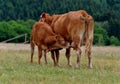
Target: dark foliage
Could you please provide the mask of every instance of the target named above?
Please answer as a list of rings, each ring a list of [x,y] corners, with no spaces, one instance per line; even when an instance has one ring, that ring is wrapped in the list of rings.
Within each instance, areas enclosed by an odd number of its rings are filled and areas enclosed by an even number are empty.
[[[65,13],[71,11],[83,9],[85,10],[94,17],[94,19],[96,22],[101,24],[102,25],[95,24],[99,26],[95,27],[96,29],[97,27],[99,31],[100,29],[98,28],[105,30],[107,37],[103,37],[97,34],[97,31],[94,32],[98,35],[95,35],[95,40],[98,37],[105,39],[106,40],[102,42],[106,45],[109,45],[110,43],[111,42],[107,39],[109,38],[112,36],[113,36],[119,40],[120,40],[120,0],[0,0],[0,21],[2,21],[1,25],[2,24],[7,26],[6,27],[4,26],[0,27],[0,31],[0,35],[6,34],[5,36],[1,36],[3,40],[6,37],[11,37],[16,34],[24,33],[28,30],[26,28],[30,28],[31,26],[31,24],[26,26],[29,26],[25,28],[25,27],[20,26],[22,24],[17,20],[21,21],[22,20],[26,21],[29,19],[39,20],[39,17],[42,12],[47,12],[51,14],[56,14],[54,13],[60,14]],[[7,35],[1,28],[11,28],[10,31],[12,32],[14,29],[16,25],[14,26],[13,26],[9,24],[3,23],[6,21],[11,21],[9,20],[14,20],[18,22],[16,23],[19,23],[19,27],[18,27],[15,29],[16,31],[10,35],[7,36]],[[18,30],[19,28],[20,27],[21,31]],[[108,22],[106,23],[104,25],[104,22]],[[102,34],[104,33],[100,33],[98,34]],[[95,44],[97,44],[96,42]],[[11,27],[8,27],[9,26]]]

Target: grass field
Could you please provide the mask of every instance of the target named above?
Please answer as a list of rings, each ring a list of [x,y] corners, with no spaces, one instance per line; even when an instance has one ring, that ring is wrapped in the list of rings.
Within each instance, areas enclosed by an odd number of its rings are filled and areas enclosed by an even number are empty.
[[[41,64],[42,65],[37,65],[37,49],[36,49],[34,57],[34,63],[32,64],[30,64],[30,48],[28,44],[24,45],[25,44],[0,44],[0,84],[120,84],[120,47],[95,47],[95,45],[92,49],[93,63],[93,69],[88,69],[87,66],[87,61],[88,61],[86,56],[84,56],[84,52],[83,52],[81,60],[81,67],[80,69],[76,69],[75,67],[76,61],[76,56],[74,51],[72,50],[71,56],[72,66],[71,68],[67,66],[67,61],[65,55],[64,56],[65,50],[60,51],[60,67],[54,67],[53,64],[52,60],[50,56],[50,53],[47,54],[48,64],[49,65],[45,65],[44,63],[44,59],[42,57]],[[83,49],[84,51],[84,46]]]

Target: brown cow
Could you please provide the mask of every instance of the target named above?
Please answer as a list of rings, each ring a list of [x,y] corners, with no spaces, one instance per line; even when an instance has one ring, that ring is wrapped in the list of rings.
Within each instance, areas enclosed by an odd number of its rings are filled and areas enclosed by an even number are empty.
[[[91,68],[92,68],[91,57],[91,48],[93,40],[94,21],[92,17],[93,16],[90,16],[87,12],[83,10],[78,10],[80,11],[74,11],[64,14],[60,15],[56,15],[50,16],[49,14],[45,13],[42,14],[41,17],[40,21],[43,21],[47,23],[51,26],[53,30],[56,34],[60,34],[65,40],[71,43],[72,43],[72,47],[76,50],[77,58],[77,63],[76,67],[78,68],[80,67],[80,63],[81,49],[82,42],[85,41],[86,49],[86,53],[88,56],[89,61],[88,63],[88,67]],[[68,64],[70,63],[69,58],[70,57],[69,54],[67,58],[68,60]],[[71,50],[69,49],[68,49],[69,51]],[[67,53],[70,54],[70,52]]]
[[[54,33],[53,32],[51,27],[47,24],[43,22],[36,22],[33,26],[32,33],[30,38],[31,50],[31,64],[33,61],[33,57],[35,44],[36,45],[38,46],[38,64],[40,64],[40,60],[42,56],[42,50],[44,50],[45,54],[44,52],[45,59],[45,63],[47,63],[46,56],[46,52],[49,51],[56,49],[61,48],[68,46],[68,42],[67,44],[64,39],[59,35],[57,35]],[[54,62],[54,59],[53,60]]]

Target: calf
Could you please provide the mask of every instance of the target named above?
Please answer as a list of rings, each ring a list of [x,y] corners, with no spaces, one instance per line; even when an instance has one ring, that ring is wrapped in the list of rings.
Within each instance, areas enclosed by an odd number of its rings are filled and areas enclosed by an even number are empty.
[[[34,50],[35,45],[37,45],[38,49],[38,64],[40,64],[40,60],[42,56],[42,50],[44,50],[45,54],[44,53],[45,57],[45,63],[47,63],[46,56],[46,52],[51,51],[55,49],[62,48],[68,46],[68,42],[67,44],[64,39],[59,35],[57,35],[54,33],[53,32],[51,27],[47,24],[43,22],[37,22],[33,25],[32,32],[30,39],[31,51],[31,64],[33,62],[33,58]]]

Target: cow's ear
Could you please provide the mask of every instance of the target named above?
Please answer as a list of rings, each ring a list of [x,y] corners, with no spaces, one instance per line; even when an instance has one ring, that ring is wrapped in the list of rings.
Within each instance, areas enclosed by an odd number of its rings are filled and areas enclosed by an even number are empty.
[[[46,13],[42,13],[40,17],[41,18],[45,18],[46,17]]]

